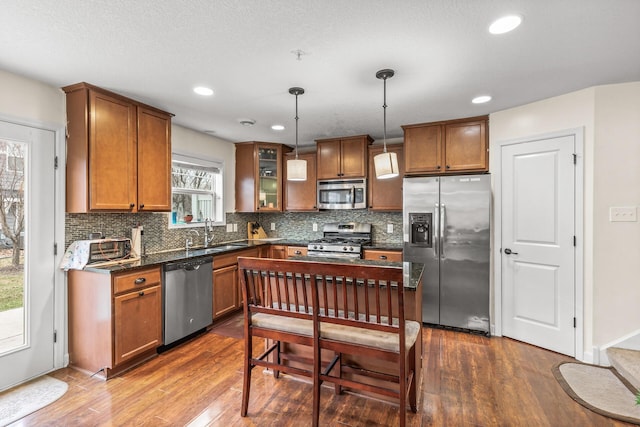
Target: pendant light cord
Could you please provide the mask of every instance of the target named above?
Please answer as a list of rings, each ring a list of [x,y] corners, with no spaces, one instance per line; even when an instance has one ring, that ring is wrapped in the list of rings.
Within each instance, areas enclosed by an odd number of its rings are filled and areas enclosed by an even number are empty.
[[[386,110],[387,106],[386,101],[386,84],[387,76],[383,76],[383,85],[384,89],[383,102],[383,144],[384,142],[383,152],[385,153],[387,152],[386,141]]]
[[[295,123],[296,127],[295,132],[295,144],[296,142],[295,149],[296,153],[295,154],[295,158],[297,161],[298,157],[298,119],[299,121],[298,112],[298,93],[296,93],[295,96],[295,112],[296,110],[295,117]]]

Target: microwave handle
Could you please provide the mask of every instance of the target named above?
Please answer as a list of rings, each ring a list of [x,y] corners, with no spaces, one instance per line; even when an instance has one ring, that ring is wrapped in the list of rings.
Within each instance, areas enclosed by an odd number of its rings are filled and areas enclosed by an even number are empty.
[[[351,192],[352,208],[355,208],[356,199],[355,194],[355,186],[352,186]]]

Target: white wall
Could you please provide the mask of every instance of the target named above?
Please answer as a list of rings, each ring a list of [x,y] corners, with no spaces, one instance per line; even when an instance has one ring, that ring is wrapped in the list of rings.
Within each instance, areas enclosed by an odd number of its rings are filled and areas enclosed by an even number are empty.
[[[0,70],[0,112],[5,118],[9,117],[30,123],[39,122],[51,125],[55,127],[63,126],[66,122],[65,101],[64,94],[61,89],[50,86],[40,82]]]
[[[640,196],[640,141],[640,82],[623,84],[594,87],[495,113],[490,115],[490,167],[492,171],[500,166],[496,163],[499,142],[556,132],[573,128],[584,129],[584,304],[584,348],[588,353],[594,345],[599,347],[637,330],[640,326],[640,312],[637,308],[640,295],[640,287],[636,285],[640,271],[640,223],[608,223],[608,206],[638,206]]]
[[[640,222],[609,222],[609,207],[640,206],[640,82],[626,84],[601,86],[595,89],[595,115],[594,226],[593,252],[595,261],[593,270],[594,290],[594,323],[593,340],[595,345],[600,347],[631,333],[640,331]]]

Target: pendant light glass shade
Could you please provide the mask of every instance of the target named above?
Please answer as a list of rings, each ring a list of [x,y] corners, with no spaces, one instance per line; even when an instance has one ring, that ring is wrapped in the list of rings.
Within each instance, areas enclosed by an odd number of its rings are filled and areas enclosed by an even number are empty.
[[[396,177],[399,175],[397,153],[393,152],[384,152],[374,156],[374,165],[377,179],[386,179]]]
[[[299,121],[298,112],[298,95],[304,94],[304,89],[299,87],[293,87],[289,89],[289,93],[295,96],[296,102],[295,107],[296,111],[295,118],[296,125],[295,146],[295,159],[291,159],[287,160],[287,180],[292,181],[306,181],[307,177],[307,161],[298,158],[298,119]]]
[[[307,177],[307,161],[302,159],[296,158],[287,160],[287,180],[292,181],[306,181]]]
[[[386,101],[386,79],[394,76],[394,70],[388,69],[384,69],[376,72],[376,77],[383,80],[384,94],[383,108],[384,126],[384,145],[383,152],[374,156],[374,167],[377,179],[387,179],[396,177],[399,175],[399,171],[397,155],[395,152],[388,152],[386,145],[386,110],[387,106]]]

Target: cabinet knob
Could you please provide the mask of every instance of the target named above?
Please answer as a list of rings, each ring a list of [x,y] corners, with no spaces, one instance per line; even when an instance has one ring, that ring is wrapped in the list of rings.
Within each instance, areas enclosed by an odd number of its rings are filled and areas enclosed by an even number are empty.
[[[450,169],[450,165],[446,165],[446,169]]]
[[[137,285],[142,284],[146,282],[146,278],[142,277],[138,278],[134,281],[134,285],[135,284]]]
[[[132,210],[135,206],[135,204],[134,203],[130,203],[130,207]]]
[[[143,204],[141,204],[140,207],[140,209],[143,209],[145,205]]]
[[[295,253],[296,255],[300,255],[302,252],[300,250],[296,250]]]
[[[387,258],[388,257],[384,255],[381,255],[378,257],[382,260],[386,260]]]
[[[140,296],[144,296],[145,292],[144,294],[144,291],[140,291],[138,295]]]
[[[440,170],[441,169],[441,165],[437,165],[437,169]]]

